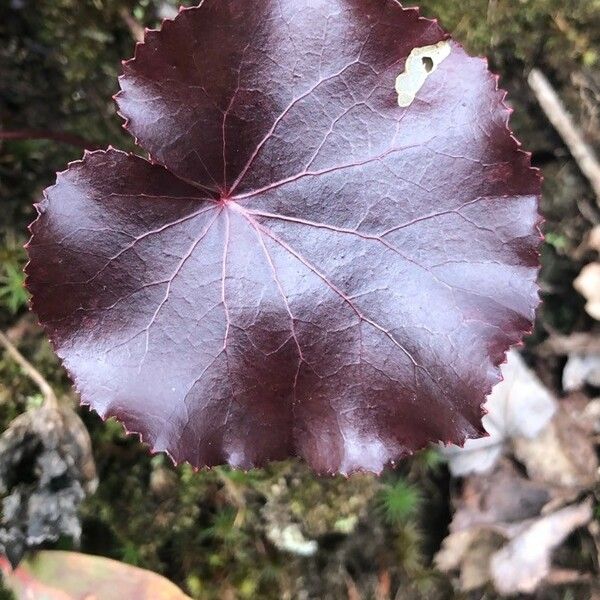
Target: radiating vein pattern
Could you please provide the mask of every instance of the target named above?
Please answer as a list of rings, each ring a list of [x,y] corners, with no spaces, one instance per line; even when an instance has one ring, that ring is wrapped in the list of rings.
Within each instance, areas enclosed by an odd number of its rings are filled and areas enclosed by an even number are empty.
[[[36,310],[85,401],[104,416],[116,416],[154,448],[200,467],[224,463],[247,468],[290,456],[301,456],[320,472],[376,471],[432,441],[457,442],[482,434],[481,404],[498,378],[498,363],[530,327],[537,300],[539,178],[506,126],[508,111],[487,66],[452,43],[450,56],[429,77],[409,107],[399,107],[394,83],[411,51],[447,38],[439,26],[392,0],[267,0],[248,4],[240,0],[207,0],[148,34],[132,60],[125,63],[118,103],[128,129],[152,158],[152,162],[114,150],[91,153],[59,175],[40,206],[29,248],[28,282]]]

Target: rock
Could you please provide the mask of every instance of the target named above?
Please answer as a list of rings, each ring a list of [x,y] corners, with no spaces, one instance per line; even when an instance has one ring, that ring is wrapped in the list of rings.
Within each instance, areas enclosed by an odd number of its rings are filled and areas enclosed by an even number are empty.
[[[0,492],[4,494],[2,520],[0,526],[0,551],[6,555],[14,566],[18,564],[27,549],[36,547],[47,541],[55,541],[63,534],[78,542],[81,532],[78,509],[86,494],[95,491],[97,484],[96,472],[91,450],[91,444],[87,430],[73,410],[67,407],[52,408],[43,406],[23,413],[12,422],[0,439]]]

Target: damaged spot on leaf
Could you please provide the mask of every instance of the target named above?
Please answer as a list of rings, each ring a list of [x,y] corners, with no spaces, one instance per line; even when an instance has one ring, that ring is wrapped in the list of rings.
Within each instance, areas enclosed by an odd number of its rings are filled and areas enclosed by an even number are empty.
[[[434,72],[441,63],[449,56],[451,49],[450,45],[448,41],[442,41],[437,44],[414,48],[408,57],[406,62],[405,71],[397,77],[395,88],[398,95],[398,104],[402,107],[407,107],[411,105],[419,91],[422,87],[429,75]]]

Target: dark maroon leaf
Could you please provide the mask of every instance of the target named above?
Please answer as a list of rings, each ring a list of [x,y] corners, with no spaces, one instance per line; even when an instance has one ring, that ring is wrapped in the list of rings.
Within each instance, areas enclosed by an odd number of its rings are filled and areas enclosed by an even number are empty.
[[[506,349],[530,329],[537,301],[539,178],[507,127],[508,111],[484,60],[470,57],[433,22],[391,0],[208,0],[147,34],[134,59],[125,63],[118,102],[129,129],[154,162],[112,150],[90,153],[62,173],[41,204],[30,247],[29,281],[34,307],[83,396],[103,417],[115,416],[153,447],[199,467],[225,462],[245,468],[293,455],[303,456],[318,472],[377,470],[433,440],[458,443],[481,434],[482,401],[497,380]],[[419,69],[425,70],[413,91],[407,90]]]

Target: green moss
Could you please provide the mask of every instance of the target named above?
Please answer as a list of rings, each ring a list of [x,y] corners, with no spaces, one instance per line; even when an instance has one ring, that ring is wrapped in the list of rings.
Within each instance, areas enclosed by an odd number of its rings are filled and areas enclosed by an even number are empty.
[[[417,487],[401,478],[392,484],[386,484],[380,492],[378,499],[378,506],[384,517],[388,523],[393,524],[405,522],[415,515],[418,510],[421,503],[421,493]]]
[[[561,0],[517,0],[510,2],[499,0],[464,0],[460,3],[443,0],[420,0],[422,15],[430,17],[435,16],[446,29],[472,53],[488,55],[495,66],[504,70],[515,65],[529,67],[543,62],[564,72],[565,61],[572,61],[582,67],[588,61],[594,61],[595,50],[591,47],[594,28],[600,22],[600,4],[595,0],[582,1],[574,0],[565,2]]]

